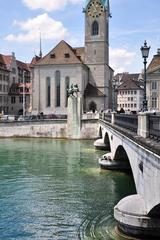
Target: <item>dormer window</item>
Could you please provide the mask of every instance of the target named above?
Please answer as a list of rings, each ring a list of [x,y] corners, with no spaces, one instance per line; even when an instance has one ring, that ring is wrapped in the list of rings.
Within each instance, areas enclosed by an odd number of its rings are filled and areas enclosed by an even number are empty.
[[[64,56],[66,58],[70,58],[70,54],[69,53],[65,53]]]
[[[50,58],[55,59],[55,54],[53,52],[51,55],[50,53]]]

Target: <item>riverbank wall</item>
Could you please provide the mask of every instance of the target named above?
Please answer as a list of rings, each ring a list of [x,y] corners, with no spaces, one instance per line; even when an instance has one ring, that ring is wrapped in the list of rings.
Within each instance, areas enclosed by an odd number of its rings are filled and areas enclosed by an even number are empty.
[[[70,139],[74,139],[70,134],[68,131],[67,122],[67,120],[63,119],[56,119],[52,120],[46,120],[26,121],[22,121],[6,122],[0,123],[0,136],[1,138],[6,137],[4,138],[13,137],[32,137],[39,138]],[[81,120],[81,125],[80,136],[75,138],[76,139],[93,139],[97,138],[98,134],[98,119],[85,119]]]

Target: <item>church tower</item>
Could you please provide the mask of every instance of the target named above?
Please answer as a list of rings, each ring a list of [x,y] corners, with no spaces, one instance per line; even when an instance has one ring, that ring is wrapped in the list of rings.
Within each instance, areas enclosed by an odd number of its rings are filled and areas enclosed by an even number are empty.
[[[109,66],[109,21],[110,13],[109,4],[109,0],[88,0],[84,9],[85,17],[85,63],[89,68],[89,82],[99,90],[103,95],[103,103],[101,107],[103,109],[109,108],[109,88],[111,76],[111,70]]]

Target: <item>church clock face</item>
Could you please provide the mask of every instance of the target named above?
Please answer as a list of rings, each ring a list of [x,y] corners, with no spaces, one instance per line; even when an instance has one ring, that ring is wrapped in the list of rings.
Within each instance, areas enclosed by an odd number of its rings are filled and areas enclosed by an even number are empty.
[[[88,15],[94,17],[92,18],[96,18],[100,16],[101,16],[102,12],[104,11],[103,8],[103,7],[100,2],[96,1],[94,1],[90,3],[88,7]]]

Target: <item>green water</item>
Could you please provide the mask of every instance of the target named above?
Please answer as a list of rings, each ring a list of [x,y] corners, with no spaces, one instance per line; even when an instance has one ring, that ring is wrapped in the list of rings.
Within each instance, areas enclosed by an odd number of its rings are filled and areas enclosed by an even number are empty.
[[[5,240],[11,240],[15,239],[26,240],[75,240],[82,239],[89,240],[93,239],[104,240],[116,239],[114,233],[115,222],[113,218],[113,207],[121,198],[134,192],[134,185],[131,177],[123,173],[100,170],[96,159],[105,152],[96,151],[93,146],[93,142],[89,141],[74,141],[35,139],[0,139],[0,239]]]

